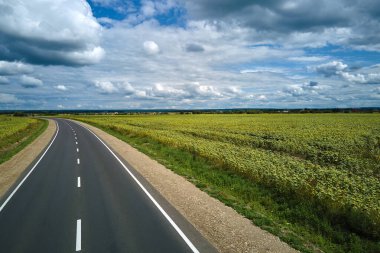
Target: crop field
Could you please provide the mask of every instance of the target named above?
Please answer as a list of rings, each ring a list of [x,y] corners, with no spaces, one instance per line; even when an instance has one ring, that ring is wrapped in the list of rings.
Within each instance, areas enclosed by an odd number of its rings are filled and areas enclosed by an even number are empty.
[[[194,173],[196,169],[194,164],[189,173],[179,172],[191,179],[202,188],[234,208],[260,226],[278,235],[290,244],[304,252],[368,252],[380,252],[380,114],[259,114],[253,115],[227,114],[213,115],[139,115],[117,116],[75,116],[75,118],[95,125],[119,136],[126,136],[126,140],[136,147],[167,164],[178,163],[178,167],[185,166],[186,160],[181,161],[173,155],[162,155],[164,147],[201,159],[212,166],[210,173],[221,180],[206,180],[207,176],[201,172]],[[242,179],[233,185],[227,177]],[[153,151],[146,151],[150,143],[155,143],[161,147],[150,146]],[[216,176],[223,172],[228,177]]]
[[[47,126],[47,122],[42,120],[24,117],[16,117],[12,116],[0,115],[0,164],[6,161],[13,155],[19,151],[29,143],[33,141]]]

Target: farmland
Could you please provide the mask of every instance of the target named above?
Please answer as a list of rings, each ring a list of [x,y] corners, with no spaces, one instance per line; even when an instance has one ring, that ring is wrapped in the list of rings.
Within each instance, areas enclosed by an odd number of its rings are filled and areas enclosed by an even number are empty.
[[[38,119],[23,117],[16,117],[12,116],[0,115],[0,164],[11,158],[15,154],[28,144],[32,142],[36,137],[46,129],[47,125],[47,121],[45,121]]]
[[[200,188],[232,207],[263,228],[279,236],[290,244],[304,252],[370,252],[380,252],[380,114],[257,114],[255,115],[141,115],[119,116],[77,116],[73,118],[95,125],[126,141],[161,162],[169,168],[186,177]]]

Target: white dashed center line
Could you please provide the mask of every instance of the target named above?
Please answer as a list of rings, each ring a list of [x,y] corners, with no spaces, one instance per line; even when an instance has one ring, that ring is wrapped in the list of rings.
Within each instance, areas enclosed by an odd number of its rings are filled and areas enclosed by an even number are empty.
[[[77,162],[77,164],[80,164],[80,159],[78,157]]]
[[[81,186],[81,180],[79,176],[77,179],[77,187],[80,188]]]
[[[76,145],[78,145],[78,142],[76,142]]]
[[[79,148],[75,149],[78,151],[76,152],[79,152]]]
[[[76,251],[81,251],[81,219],[78,219],[77,222],[76,238]]]

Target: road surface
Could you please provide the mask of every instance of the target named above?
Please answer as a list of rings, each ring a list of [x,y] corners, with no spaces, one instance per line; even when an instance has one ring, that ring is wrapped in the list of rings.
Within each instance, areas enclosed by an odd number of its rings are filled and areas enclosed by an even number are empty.
[[[21,178],[0,201],[0,252],[50,252],[137,252],[141,253],[146,252],[217,252],[214,248],[128,164],[122,160],[89,130],[69,120],[56,119],[57,132],[54,138],[43,154],[31,165]]]

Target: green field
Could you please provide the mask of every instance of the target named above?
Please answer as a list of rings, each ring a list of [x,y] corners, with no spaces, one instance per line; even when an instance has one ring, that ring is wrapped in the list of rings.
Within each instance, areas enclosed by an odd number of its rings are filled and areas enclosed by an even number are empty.
[[[93,124],[128,142],[178,173],[185,176],[199,187],[238,211],[263,228],[279,236],[296,248],[306,252],[380,252],[380,114],[296,114],[206,115],[142,115],[120,116],[75,116],[74,118]]]
[[[4,115],[0,115],[0,164],[8,160],[15,154],[23,148],[28,144],[32,142],[35,138],[45,130],[48,124],[47,121],[33,118],[23,117],[17,117]]]

